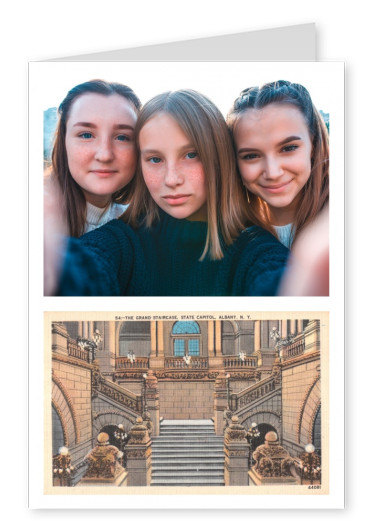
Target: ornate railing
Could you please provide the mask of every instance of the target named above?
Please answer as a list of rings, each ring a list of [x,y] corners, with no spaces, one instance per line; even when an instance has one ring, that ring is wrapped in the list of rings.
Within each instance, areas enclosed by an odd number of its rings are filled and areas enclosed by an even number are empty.
[[[188,365],[186,363],[184,359],[176,357],[171,357],[165,358],[165,369],[176,369],[180,370],[185,369],[189,370],[190,369],[208,369],[208,358],[196,358],[192,356]]]
[[[255,384],[232,396],[233,404],[235,410],[241,409],[246,406],[255,401],[267,395],[273,391],[280,386],[276,381],[275,376],[271,376]]]
[[[228,369],[233,368],[239,369],[253,367],[251,368],[257,367],[257,358],[256,356],[254,357],[248,357],[243,360],[242,360],[237,357],[231,357],[223,358],[223,364],[224,368]]]
[[[117,357],[115,360],[115,366],[116,370],[133,369],[131,370],[138,369],[147,370],[149,367],[149,359],[147,358],[136,358],[134,362],[133,363],[125,356],[120,356],[122,357]]]
[[[88,362],[89,362],[89,353],[86,349],[82,349],[82,348],[78,346],[76,342],[70,338],[68,338],[68,356]]]
[[[282,359],[287,359],[298,356],[304,353],[305,347],[305,338],[304,336],[300,336],[298,340],[291,344],[286,346],[282,349],[281,348]]]
[[[93,380],[92,385],[94,393],[101,393],[107,397],[124,406],[136,412],[142,413],[142,399],[141,395],[137,395],[108,380],[104,378],[98,372],[95,374],[93,374]]]

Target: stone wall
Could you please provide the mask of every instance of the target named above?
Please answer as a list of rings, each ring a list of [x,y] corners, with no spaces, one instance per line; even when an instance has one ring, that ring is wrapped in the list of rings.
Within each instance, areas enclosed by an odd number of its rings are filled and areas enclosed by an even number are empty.
[[[320,360],[318,355],[313,354],[308,356],[302,356],[283,364],[282,371],[282,393],[283,415],[283,435],[282,433],[283,446],[294,456],[302,452],[306,444],[312,442],[312,432],[314,419],[321,403],[320,394]]]
[[[159,381],[158,385],[160,401],[160,415],[166,419],[205,419],[212,418],[214,414],[214,381],[183,381],[175,380],[173,381]]]

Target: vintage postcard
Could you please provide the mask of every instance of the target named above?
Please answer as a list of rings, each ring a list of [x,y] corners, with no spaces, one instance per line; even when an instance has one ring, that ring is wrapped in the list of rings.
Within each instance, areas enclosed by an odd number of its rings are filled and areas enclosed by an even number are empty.
[[[330,489],[329,357],[329,318],[326,312],[233,313],[229,314],[125,312],[118,313],[45,312],[45,373],[44,494],[56,496],[103,495],[229,495],[328,496]]]

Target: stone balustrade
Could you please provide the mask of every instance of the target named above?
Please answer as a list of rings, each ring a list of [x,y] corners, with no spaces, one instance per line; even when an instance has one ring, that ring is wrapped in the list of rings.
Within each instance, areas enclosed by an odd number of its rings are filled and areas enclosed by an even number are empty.
[[[88,362],[89,362],[89,354],[88,350],[84,349],[77,345],[76,341],[73,340],[69,338],[68,339],[67,345],[68,349],[68,356]]]
[[[272,376],[249,387],[237,394],[232,396],[235,401],[235,410],[239,410],[253,402],[275,390],[278,384],[276,384],[275,378],[276,377]]]
[[[208,358],[197,358],[191,357],[189,365],[187,365],[184,359],[176,357],[165,357],[165,369],[175,369],[179,370],[186,369],[186,370],[193,369],[208,369]]]
[[[145,371],[149,368],[149,359],[147,358],[136,358],[134,362],[133,363],[125,356],[120,356],[115,359],[115,366],[116,370],[121,370],[128,369],[137,370],[137,369]]]
[[[255,356],[253,357],[248,357],[243,360],[237,357],[228,357],[223,358],[223,365],[225,369],[235,368],[238,369],[247,368],[252,367],[252,368],[257,366],[257,357]]]

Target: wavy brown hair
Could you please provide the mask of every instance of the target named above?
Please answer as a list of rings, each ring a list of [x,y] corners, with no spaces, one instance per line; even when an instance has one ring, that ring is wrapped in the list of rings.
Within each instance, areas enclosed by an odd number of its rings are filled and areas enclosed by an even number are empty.
[[[207,237],[201,260],[208,254],[211,259],[221,259],[223,255],[223,245],[229,245],[236,239],[243,228],[249,215],[241,184],[236,168],[235,156],[231,139],[224,117],[216,106],[205,96],[193,90],[188,89],[163,93],[153,98],[144,105],[139,115],[135,130],[135,139],[138,152],[140,131],[147,122],[158,113],[167,113],[174,119],[193,145],[198,154],[204,169],[207,194]],[[131,204],[121,217],[135,228],[142,223],[149,227],[159,219],[159,208],[151,197],[143,178],[140,159],[139,158],[134,185],[134,191]]]
[[[140,108],[142,104],[132,89],[125,85],[118,83],[108,82],[98,79],[94,79],[75,86],[68,92],[58,109],[59,117],[52,154],[52,177],[58,183],[62,196],[64,205],[64,212],[70,237],[71,236],[78,237],[84,233],[86,221],[86,200],[83,191],[73,178],[69,170],[65,139],[66,135],[66,126],[72,104],[81,96],[88,93],[100,94],[109,96],[115,94],[122,96],[132,104],[137,112]],[[130,183],[112,195],[112,201],[119,203],[124,203],[130,200],[132,187]]]
[[[270,104],[286,104],[293,105],[301,111],[308,128],[312,145],[311,166],[311,175],[301,191],[301,200],[297,208],[293,222],[294,228],[294,238],[306,226],[313,221],[329,201],[329,146],[328,131],[323,119],[313,104],[308,90],[300,84],[280,80],[265,84],[260,87],[253,87],[243,90],[235,101],[227,116],[227,123],[234,139],[234,132],[239,118],[249,109],[261,109]],[[270,211],[266,202],[252,193],[244,187],[243,192],[247,197],[250,207],[257,218],[257,224],[268,230],[276,236],[276,234],[270,219]]]

